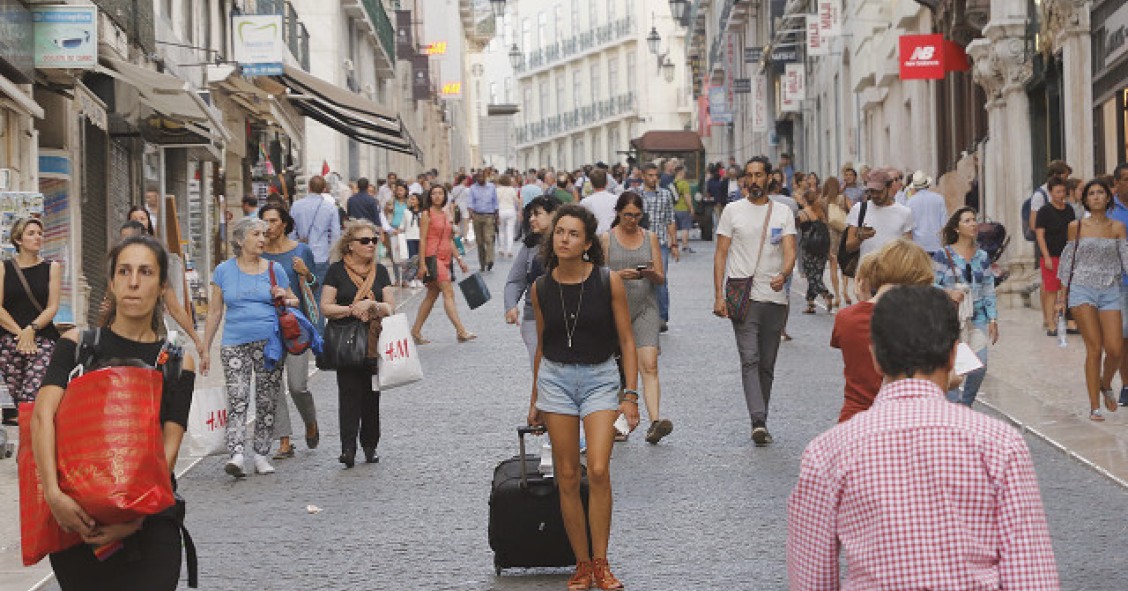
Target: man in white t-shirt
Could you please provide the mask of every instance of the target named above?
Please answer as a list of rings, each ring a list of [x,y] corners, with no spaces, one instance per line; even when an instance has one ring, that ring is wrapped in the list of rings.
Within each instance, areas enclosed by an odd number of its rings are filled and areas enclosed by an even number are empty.
[[[862,259],[870,253],[875,252],[887,243],[899,238],[912,239],[914,224],[912,210],[895,202],[892,190],[892,178],[886,171],[878,169],[871,172],[867,177],[864,200],[852,207],[847,219],[847,249],[852,252],[860,249]],[[864,206],[865,214],[859,225],[860,212]]]
[[[741,361],[742,383],[752,427],[752,439],[759,447],[773,442],[766,425],[776,359],[786,318],[787,293],[783,290],[786,279],[793,271],[797,254],[795,220],[790,208],[770,200],[767,189],[772,164],[764,157],[755,157],[746,164],[741,181],[742,198],[731,202],[724,208],[717,227],[717,241],[714,262],[715,315],[731,320]],[[743,319],[730,318],[726,297],[729,283],[735,288],[750,280],[752,284],[747,297],[747,313]]]
[[[595,192],[581,200],[580,204],[592,212],[598,221],[597,234],[601,235],[609,231],[616,216],[615,208],[617,201],[617,196],[607,191],[608,178],[606,169],[596,168],[590,174],[590,181]]]

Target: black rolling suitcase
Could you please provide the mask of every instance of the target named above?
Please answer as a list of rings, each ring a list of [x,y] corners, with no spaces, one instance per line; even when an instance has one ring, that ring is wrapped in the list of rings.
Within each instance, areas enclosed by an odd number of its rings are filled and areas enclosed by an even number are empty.
[[[541,456],[525,454],[525,435],[532,433],[544,433],[543,428],[518,427],[520,454],[499,464],[495,469],[490,498],[489,543],[495,554],[494,559],[495,572],[500,576],[502,569],[516,567],[566,567],[574,565],[576,561],[565,531],[559,505],[559,495],[554,479],[543,477],[538,470]],[[588,484],[585,467],[581,466],[581,494],[586,512],[588,502]]]

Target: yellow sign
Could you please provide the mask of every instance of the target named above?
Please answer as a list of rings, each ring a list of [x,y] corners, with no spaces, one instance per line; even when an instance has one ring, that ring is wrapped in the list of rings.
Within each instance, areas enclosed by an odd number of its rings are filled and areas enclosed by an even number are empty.
[[[445,96],[453,96],[461,94],[461,82],[451,82],[449,83],[445,83],[442,88],[441,94]]]
[[[447,42],[435,42],[427,45],[423,50],[423,54],[428,55],[446,55],[447,51]]]

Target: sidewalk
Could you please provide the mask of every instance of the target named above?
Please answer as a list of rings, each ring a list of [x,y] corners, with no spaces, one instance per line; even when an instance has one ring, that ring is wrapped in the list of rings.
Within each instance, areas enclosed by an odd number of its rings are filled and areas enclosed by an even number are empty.
[[[1043,439],[1079,461],[1108,476],[1128,488],[1128,407],[1122,407],[1116,412],[1106,412],[1103,424],[1088,420],[1089,405],[1085,385],[1084,366],[1085,349],[1080,335],[1069,335],[1067,348],[1059,348],[1057,339],[1046,336],[1041,327],[1041,313],[1024,307],[1000,310],[1000,343],[990,350],[987,379],[977,399],[984,405],[1006,416],[1020,428]],[[1112,383],[1118,396],[1121,383],[1118,375]]]
[[[0,461],[0,591],[38,589],[53,578],[49,561],[45,559],[35,566],[23,567],[20,548],[18,476],[15,457]],[[211,349],[211,369],[207,376],[197,375],[196,391],[224,388],[223,370],[219,365],[220,331]],[[425,291],[396,288],[397,310],[403,310],[406,306],[413,305]],[[200,458],[181,455],[174,470],[179,477],[193,468]],[[11,441],[18,441],[18,429],[14,427],[0,427],[5,428]],[[254,417],[252,409],[247,416]]]

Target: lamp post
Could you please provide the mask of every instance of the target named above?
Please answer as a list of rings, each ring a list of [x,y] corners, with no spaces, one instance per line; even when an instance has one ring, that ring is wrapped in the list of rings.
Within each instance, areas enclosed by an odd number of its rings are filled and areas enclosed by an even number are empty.
[[[655,55],[657,59],[657,64],[659,71],[667,82],[672,82],[675,74],[675,65],[669,58],[669,49],[665,52],[659,53],[661,48],[661,38],[654,25],[646,38],[647,46],[651,54]]]
[[[682,22],[685,16],[688,6],[687,0],[668,0],[673,18],[680,23]]]
[[[497,18],[502,18],[505,12],[506,0],[490,0],[490,4],[493,14]]]
[[[508,55],[511,65],[514,70],[519,70],[523,62],[524,57],[523,54],[516,44],[515,42],[509,50]]]

